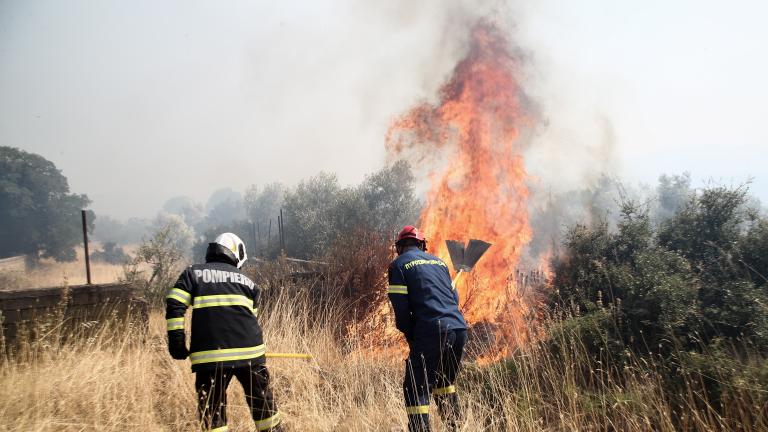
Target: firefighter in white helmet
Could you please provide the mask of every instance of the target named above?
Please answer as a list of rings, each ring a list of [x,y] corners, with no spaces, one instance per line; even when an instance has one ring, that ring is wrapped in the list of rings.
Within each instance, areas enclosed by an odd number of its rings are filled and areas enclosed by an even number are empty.
[[[228,430],[226,412],[226,389],[232,377],[236,377],[244,388],[246,401],[250,408],[257,431],[280,431],[280,417],[269,384],[270,380],[265,361],[266,350],[257,317],[259,292],[253,281],[240,270],[247,257],[244,243],[236,234],[223,233],[208,245],[204,264],[192,265],[182,272],[177,281],[166,297],[166,314],[169,352],[174,359],[181,360],[190,358],[192,371],[196,373],[195,385],[198,396],[198,408],[203,430],[221,432]],[[191,320],[191,346],[187,350],[184,329],[185,311],[190,305],[193,309]]]

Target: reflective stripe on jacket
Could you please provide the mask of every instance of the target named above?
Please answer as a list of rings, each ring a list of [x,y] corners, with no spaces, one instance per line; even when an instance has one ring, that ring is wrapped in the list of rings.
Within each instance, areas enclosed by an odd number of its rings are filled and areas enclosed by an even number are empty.
[[[190,266],[182,272],[174,286],[170,289],[166,298],[166,311],[167,331],[172,332],[184,332],[184,316],[187,308],[192,307],[190,357],[193,371],[224,366],[239,366],[263,361],[266,350],[263,340],[262,332],[256,316],[259,290],[249,278],[233,265],[217,262]]]
[[[388,295],[394,309],[396,325],[409,341],[418,336],[435,334],[442,329],[466,329],[467,325],[458,307],[459,298],[457,292],[453,289],[447,265],[442,260],[415,247],[410,247],[391,263],[388,273],[389,279]]]

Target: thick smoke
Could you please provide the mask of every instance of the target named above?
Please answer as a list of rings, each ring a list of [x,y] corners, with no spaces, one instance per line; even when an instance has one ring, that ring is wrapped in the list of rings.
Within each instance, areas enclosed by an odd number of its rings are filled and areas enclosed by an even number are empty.
[[[764,131],[759,128],[764,86],[765,65],[737,64],[743,79],[733,83],[733,74],[717,68],[720,54],[752,49],[764,39],[750,25],[735,33],[709,28],[680,32],[677,25],[657,27],[675,14],[655,13],[637,29],[621,18],[624,5],[600,6],[578,3],[463,0],[367,2],[332,0],[293,5],[235,1],[222,5],[209,2],[101,2],[98,8],[83,0],[66,2],[0,2],[0,78],[0,142],[39,154],[54,162],[70,180],[71,189],[88,194],[98,215],[150,218],[170,196],[187,195],[200,203],[222,186],[243,192],[250,185],[279,181],[290,185],[321,171],[338,173],[342,184],[356,183],[386,160],[383,144],[388,126],[394,117],[419,101],[431,101],[467,48],[467,29],[482,18],[493,20],[516,48],[521,67],[518,79],[542,116],[524,156],[532,184],[533,201],[575,187],[596,186],[601,176],[644,174],[645,181],[653,181],[661,173],[689,169],[701,176],[735,178],[760,173],[761,159],[744,157],[751,142],[764,142]],[[707,145],[714,157],[698,154],[694,166],[679,166],[684,157]],[[676,69],[656,67],[655,55],[672,55]],[[738,12],[700,4],[701,15],[734,14]],[[713,51],[705,56],[686,48],[703,44]],[[721,106],[745,106],[755,100],[755,109],[721,110]],[[656,157],[677,144],[682,148],[668,158]],[[764,196],[766,178],[758,177],[755,185]],[[646,37],[648,27],[663,32],[655,39]],[[747,146],[728,153],[732,141]],[[702,98],[725,103],[694,103]],[[627,153],[636,157],[620,167]]]
[[[7,37],[0,38],[0,142],[31,151],[52,160],[69,179],[73,190],[90,195],[97,214],[121,217],[151,217],[169,197],[187,195],[200,203],[217,188],[229,187],[243,192],[250,185],[279,181],[290,185],[321,171],[337,173],[344,184],[354,184],[381,167],[385,155],[381,144],[391,117],[416,100],[431,94],[454,62],[458,43],[448,30],[494,8],[466,1],[424,2],[357,2],[350,0],[319,1],[292,5],[233,1],[226,4],[178,2],[105,2],[96,7],[86,1],[66,2],[5,2],[0,5],[0,26]]]

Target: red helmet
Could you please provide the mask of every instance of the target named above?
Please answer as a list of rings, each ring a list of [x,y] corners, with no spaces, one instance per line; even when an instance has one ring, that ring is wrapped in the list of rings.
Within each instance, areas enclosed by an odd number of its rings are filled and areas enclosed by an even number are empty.
[[[411,238],[415,239],[419,241],[425,242],[426,240],[425,236],[414,226],[404,226],[400,232],[397,238],[396,244],[400,243],[402,240],[406,239]]]

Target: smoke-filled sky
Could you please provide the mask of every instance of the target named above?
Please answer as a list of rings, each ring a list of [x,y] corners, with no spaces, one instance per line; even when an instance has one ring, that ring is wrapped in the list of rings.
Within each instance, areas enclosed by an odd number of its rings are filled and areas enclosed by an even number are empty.
[[[515,2],[437,1],[364,1],[338,0],[296,2],[252,1],[60,1],[0,0],[0,143],[43,155],[64,171],[74,192],[89,194],[97,213],[119,216],[151,216],[172,196],[189,195],[203,202],[214,189],[280,181],[290,184],[323,170],[337,173],[343,183],[355,183],[385,163],[384,136],[392,119],[423,99],[432,97],[463,53],[467,26],[478,17],[494,13],[525,57],[524,82],[542,117],[528,156],[529,170],[541,182],[559,188],[587,182],[604,170],[633,182],[654,183],[660,174],[690,171],[700,186],[708,180],[735,185],[753,176],[752,193],[768,203],[768,130],[766,124],[768,93],[767,2],[671,1],[619,2],[604,0]]]

